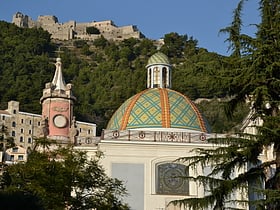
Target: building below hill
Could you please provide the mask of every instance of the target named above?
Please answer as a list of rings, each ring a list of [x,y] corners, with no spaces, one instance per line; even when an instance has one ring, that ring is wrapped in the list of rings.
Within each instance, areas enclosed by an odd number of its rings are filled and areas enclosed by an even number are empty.
[[[122,40],[130,38],[135,38],[137,39],[144,38],[144,36],[138,29],[135,25],[131,25],[119,27],[114,24],[112,20],[99,21],[95,21],[83,23],[78,23],[75,21],[69,21],[65,23],[59,23],[56,16],[47,15],[43,15],[38,17],[37,21],[32,20],[30,17],[19,12],[13,15],[12,23],[18,26],[27,28],[40,27],[49,32],[53,39],[64,40],[78,39],[89,40],[93,40],[102,36],[108,40]],[[87,33],[87,28],[91,28],[89,27],[94,27],[99,30],[100,34],[91,34]]]
[[[19,102],[13,101],[8,102],[8,109],[0,111],[0,123],[8,127],[8,132],[15,140],[17,147],[8,150],[6,156],[10,162],[18,158],[17,162],[24,161],[26,157],[22,148],[28,149],[33,147],[35,138],[44,137],[54,140],[62,145],[72,144],[76,150],[86,151],[89,158],[96,157],[96,152],[104,154],[100,162],[109,176],[122,180],[127,190],[128,194],[124,200],[133,210],[183,210],[183,207],[172,205],[170,201],[188,198],[197,198],[207,195],[207,188],[194,181],[189,181],[181,177],[188,176],[197,176],[211,172],[211,167],[199,167],[195,168],[187,167],[184,162],[175,162],[177,158],[196,155],[193,149],[198,148],[210,149],[218,146],[208,143],[207,139],[215,137],[226,137],[226,134],[217,134],[211,133],[211,129],[203,115],[188,97],[172,89],[171,77],[172,73],[172,67],[166,55],[158,52],[148,59],[147,70],[147,89],[140,92],[126,100],[113,115],[106,128],[104,128],[101,136],[96,136],[96,124],[76,121],[72,111],[76,100],[72,93],[72,85],[65,83],[62,72],[62,64],[59,57],[56,62],[56,70],[52,82],[46,83],[41,99],[42,113],[38,114],[27,113],[19,111]],[[248,199],[248,193],[236,191],[232,195],[232,199]],[[233,176],[248,169],[241,168],[234,172]],[[228,207],[239,207],[234,203],[228,202]]]
[[[18,101],[9,101],[7,110],[0,110],[0,125],[3,125],[7,127],[7,131],[14,140],[16,145],[23,147],[27,149],[32,148],[34,143],[34,139],[47,136],[52,139],[65,144],[71,143],[76,144],[93,143],[97,141],[96,136],[96,124],[87,122],[77,121],[73,115],[73,104],[76,99],[72,94],[72,84],[65,84],[61,69],[62,65],[60,59],[57,58],[55,75],[52,82],[46,84],[41,100],[42,108],[42,114],[34,114],[20,111],[20,105]]]

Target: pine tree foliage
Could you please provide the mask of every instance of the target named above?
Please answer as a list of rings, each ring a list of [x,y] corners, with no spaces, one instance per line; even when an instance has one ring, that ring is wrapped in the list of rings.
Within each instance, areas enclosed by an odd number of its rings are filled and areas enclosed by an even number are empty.
[[[184,206],[188,209],[232,209],[237,208],[246,209],[249,205],[251,209],[262,209],[275,210],[280,209],[280,118],[279,114],[280,94],[280,38],[280,0],[260,0],[261,23],[258,26],[258,30],[255,38],[244,39],[245,36],[240,34],[241,21],[240,17],[244,1],[241,0],[234,14],[234,20],[231,26],[221,31],[229,33],[230,48],[233,52],[232,56],[228,59],[229,63],[234,68],[235,76],[227,79],[231,82],[230,92],[233,96],[228,107],[228,115],[240,101],[244,101],[249,95],[252,105],[252,115],[250,120],[262,119],[264,124],[257,127],[257,135],[240,133],[228,138],[209,139],[209,143],[215,146],[211,149],[195,149],[195,156],[179,158],[179,161],[183,161],[190,167],[194,169],[198,167],[204,169],[208,167],[211,168],[211,172],[205,176],[191,177],[186,177],[204,186],[207,192],[204,198],[187,198],[183,200],[174,201],[175,204]],[[260,157],[265,155],[268,149],[273,149],[273,158],[260,161]],[[250,196],[237,198],[233,195],[237,192]]]

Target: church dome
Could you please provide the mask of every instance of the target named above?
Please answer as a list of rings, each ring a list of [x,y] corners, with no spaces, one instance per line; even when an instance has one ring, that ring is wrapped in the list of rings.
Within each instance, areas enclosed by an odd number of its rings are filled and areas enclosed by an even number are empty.
[[[210,133],[210,128],[197,108],[189,98],[178,92],[167,88],[149,88],[133,96],[124,102],[114,114],[108,124],[106,129],[113,130],[145,129],[181,129]]]
[[[160,52],[158,52],[154,54],[149,58],[146,68],[147,67],[151,66],[149,65],[161,64],[166,65],[170,65],[168,57],[164,54]]]

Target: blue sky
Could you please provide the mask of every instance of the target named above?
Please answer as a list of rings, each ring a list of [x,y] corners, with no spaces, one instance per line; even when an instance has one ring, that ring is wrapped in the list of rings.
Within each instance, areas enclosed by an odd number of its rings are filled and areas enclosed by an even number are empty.
[[[230,25],[232,20],[233,12],[240,0],[175,0],[173,1],[163,0],[105,0],[15,0],[0,0],[0,19],[11,23],[13,14],[19,11],[35,20],[40,15],[55,15],[61,23],[73,20],[80,22],[100,21],[105,20],[112,20],[117,26],[136,25],[141,32],[148,38],[153,39],[163,38],[165,34],[172,32],[176,32],[181,35],[189,35],[198,40],[198,46],[206,49],[211,52],[216,52],[224,55],[228,54],[227,49],[228,44],[224,42],[227,35],[219,34],[219,30]],[[250,24],[258,24],[260,20],[257,0],[249,0],[245,2],[242,19],[243,19],[243,33],[254,36],[256,28]]]

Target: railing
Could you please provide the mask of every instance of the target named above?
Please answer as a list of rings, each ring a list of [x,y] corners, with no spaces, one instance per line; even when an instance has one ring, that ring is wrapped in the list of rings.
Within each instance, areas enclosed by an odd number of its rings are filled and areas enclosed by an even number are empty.
[[[135,141],[145,141],[162,142],[195,143],[202,143],[207,142],[207,139],[211,138],[224,137],[224,135],[222,134],[211,134],[199,132],[192,132],[194,133],[188,132],[178,132],[162,131],[130,130],[103,130],[101,137],[101,141],[104,140],[114,140]]]
[[[75,141],[76,141],[75,144],[77,146],[96,146],[100,141],[100,137],[93,136],[91,137],[77,137]]]

